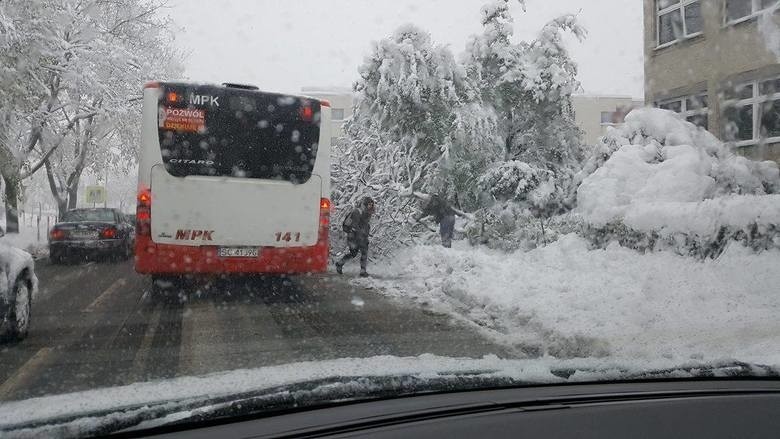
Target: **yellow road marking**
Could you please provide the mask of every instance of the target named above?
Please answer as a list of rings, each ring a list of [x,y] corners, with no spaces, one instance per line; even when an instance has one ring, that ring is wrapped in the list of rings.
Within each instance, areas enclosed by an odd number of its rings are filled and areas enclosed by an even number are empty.
[[[126,284],[126,280],[124,278],[120,278],[112,284],[89,305],[85,308],[84,312],[92,312],[117,290]]]
[[[52,349],[48,347],[42,348],[22,366],[10,377],[0,385],[0,400],[8,400],[8,397],[13,394],[16,390],[25,386],[32,377],[38,375],[38,371],[50,354]]]

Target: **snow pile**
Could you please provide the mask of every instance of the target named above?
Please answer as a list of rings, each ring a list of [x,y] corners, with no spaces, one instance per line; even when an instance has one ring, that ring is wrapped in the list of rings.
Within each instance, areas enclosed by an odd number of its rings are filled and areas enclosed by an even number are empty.
[[[728,239],[740,239],[755,248],[780,247],[780,193],[780,173],[775,162],[755,162],[736,155],[709,133],[685,121],[670,111],[646,108],[632,111],[626,118],[625,126],[610,131],[599,146],[600,150],[586,165],[586,172],[593,172],[584,178],[577,191],[577,211],[596,235],[613,235],[625,239],[627,232],[646,237],[650,247],[679,240],[694,242],[700,248],[717,248],[710,255],[719,253]]]
[[[615,359],[673,359],[677,360],[733,358],[746,361],[780,362],[780,322],[777,318],[780,302],[777,287],[780,283],[780,249],[756,254],[741,245],[731,245],[716,259],[697,260],[667,252],[640,253],[613,243],[605,249],[592,250],[585,239],[570,234],[547,246],[527,252],[504,253],[483,248],[424,246],[404,250],[392,261],[371,267],[379,278],[353,281],[362,285],[368,284],[389,295],[412,298],[436,311],[445,312],[475,324],[498,341],[505,343],[530,356],[547,355],[558,357],[607,357]]]
[[[47,240],[48,232],[44,226],[41,231],[41,238],[39,241],[37,229],[31,226],[25,225],[20,225],[19,229],[19,233],[8,234],[0,238],[0,245],[4,244],[21,249],[31,254],[36,257],[44,256],[48,254],[48,242]]]

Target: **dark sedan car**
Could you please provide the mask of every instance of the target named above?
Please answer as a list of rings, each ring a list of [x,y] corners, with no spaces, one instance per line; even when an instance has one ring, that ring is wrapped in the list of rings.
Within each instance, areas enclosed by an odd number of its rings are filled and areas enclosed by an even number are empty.
[[[49,234],[49,241],[50,259],[52,263],[61,263],[67,256],[105,255],[120,259],[127,259],[133,254],[134,236],[134,227],[124,214],[118,210],[107,208],[84,208],[70,210],[64,214],[60,221],[51,230]]]

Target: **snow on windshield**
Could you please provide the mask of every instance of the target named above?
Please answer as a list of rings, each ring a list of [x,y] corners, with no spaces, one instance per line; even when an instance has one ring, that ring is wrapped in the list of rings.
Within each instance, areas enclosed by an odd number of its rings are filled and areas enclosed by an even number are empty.
[[[780,38],[777,1],[516,1],[278,2],[272,6],[233,2],[138,0],[109,1],[0,1],[0,264],[0,424],[19,431],[39,419],[73,414],[72,434],[87,433],[90,413],[120,405],[240,393],[243,389],[290,385],[324,377],[415,374],[421,377],[468,369],[543,384],[562,380],[552,369],[569,366],[577,380],[635,379],[642,370],[738,362],[749,372],[780,367],[777,285],[780,281]],[[43,294],[24,299],[29,282]],[[112,221],[92,227],[61,222]]]

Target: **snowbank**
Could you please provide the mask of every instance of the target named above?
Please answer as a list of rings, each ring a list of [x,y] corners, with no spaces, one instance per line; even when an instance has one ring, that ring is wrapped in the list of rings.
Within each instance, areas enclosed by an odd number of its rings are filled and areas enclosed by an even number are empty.
[[[638,203],[625,213],[623,218],[624,224],[638,230],[660,230],[665,233],[691,233],[701,236],[714,236],[724,226],[734,228],[745,229],[753,223],[765,228],[780,225],[780,193],[766,196],[745,195],[729,196],[695,202],[660,202]]]
[[[353,282],[373,285],[386,294],[414,298],[419,302],[474,323],[497,340],[514,346],[532,356],[548,354],[558,357],[583,357],[600,356],[629,359],[708,359],[731,358],[759,362],[780,362],[780,322],[777,318],[780,302],[777,287],[780,283],[780,251],[772,250],[757,254],[737,244],[730,245],[719,258],[701,261],[664,252],[642,254],[615,244],[603,250],[591,250],[587,240],[567,234],[553,244],[527,252],[504,253],[481,248],[444,249],[438,246],[417,247],[403,251],[392,261],[374,265],[379,278]]]
[[[42,229],[39,241],[37,229],[29,225],[24,224],[19,227],[19,233],[7,234],[0,238],[0,244],[4,244],[21,249],[37,257],[48,255],[48,242],[47,240],[48,232],[44,226]]]
[[[600,145],[606,161],[582,181],[577,192],[577,211],[590,226],[598,228],[618,222],[635,231],[669,236],[678,233],[693,235],[704,241],[713,240],[723,231],[746,230],[752,227],[760,232],[770,231],[776,235],[780,217],[780,173],[775,162],[755,162],[736,155],[709,133],[683,120],[677,114],[664,110],[645,108],[632,111],[626,118],[625,126],[611,131]]]

